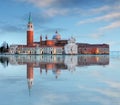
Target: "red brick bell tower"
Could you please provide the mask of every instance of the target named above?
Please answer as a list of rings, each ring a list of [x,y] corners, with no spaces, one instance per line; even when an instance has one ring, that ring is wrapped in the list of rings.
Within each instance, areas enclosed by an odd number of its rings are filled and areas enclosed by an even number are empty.
[[[29,18],[27,26],[27,46],[33,46],[33,41],[34,33],[32,21],[31,14],[30,12],[29,17]]]

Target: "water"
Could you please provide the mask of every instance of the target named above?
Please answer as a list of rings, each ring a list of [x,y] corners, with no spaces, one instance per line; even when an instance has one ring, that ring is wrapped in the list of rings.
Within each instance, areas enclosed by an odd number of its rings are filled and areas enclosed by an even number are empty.
[[[49,55],[39,56],[19,55],[13,56],[15,55],[1,55],[0,58],[0,105],[120,105],[120,72],[119,68],[120,64],[120,57],[118,56],[100,55],[77,56],[67,55],[68,56],[56,55],[53,56]]]

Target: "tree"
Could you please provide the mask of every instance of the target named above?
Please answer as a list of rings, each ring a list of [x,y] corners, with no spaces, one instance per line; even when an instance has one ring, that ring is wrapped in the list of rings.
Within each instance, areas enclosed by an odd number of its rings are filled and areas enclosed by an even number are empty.
[[[9,47],[8,43],[4,42],[3,41],[1,48],[0,46],[0,51],[1,53],[8,52],[9,51]]]
[[[0,50],[2,54],[4,50],[3,45],[0,49]]]
[[[9,49],[9,46],[7,42],[7,49]]]

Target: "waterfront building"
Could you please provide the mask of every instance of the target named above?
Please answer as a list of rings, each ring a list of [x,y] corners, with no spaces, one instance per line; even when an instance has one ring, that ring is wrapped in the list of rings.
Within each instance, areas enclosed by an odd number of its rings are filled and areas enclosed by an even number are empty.
[[[94,44],[78,43],[74,42],[76,41],[75,38],[71,37],[70,39],[66,40],[62,39],[61,35],[56,31],[52,38],[53,39],[48,39],[48,37],[46,34],[45,39],[44,41],[42,35],[40,36],[40,40],[38,42],[34,42],[34,31],[31,15],[30,13],[27,26],[27,36],[26,45],[11,45],[10,48],[9,53],[12,54],[38,54],[36,55],[45,54],[54,54],[52,55],[61,54],[109,54],[109,45],[107,44]]]

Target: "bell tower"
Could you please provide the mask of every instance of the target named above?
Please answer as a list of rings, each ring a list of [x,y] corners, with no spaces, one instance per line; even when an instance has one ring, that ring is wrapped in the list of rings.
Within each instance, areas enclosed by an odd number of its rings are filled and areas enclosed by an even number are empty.
[[[29,17],[27,27],[27,46],[33,46],[33,41],[34,33],[32,21],[31,14],[30,12]]]

